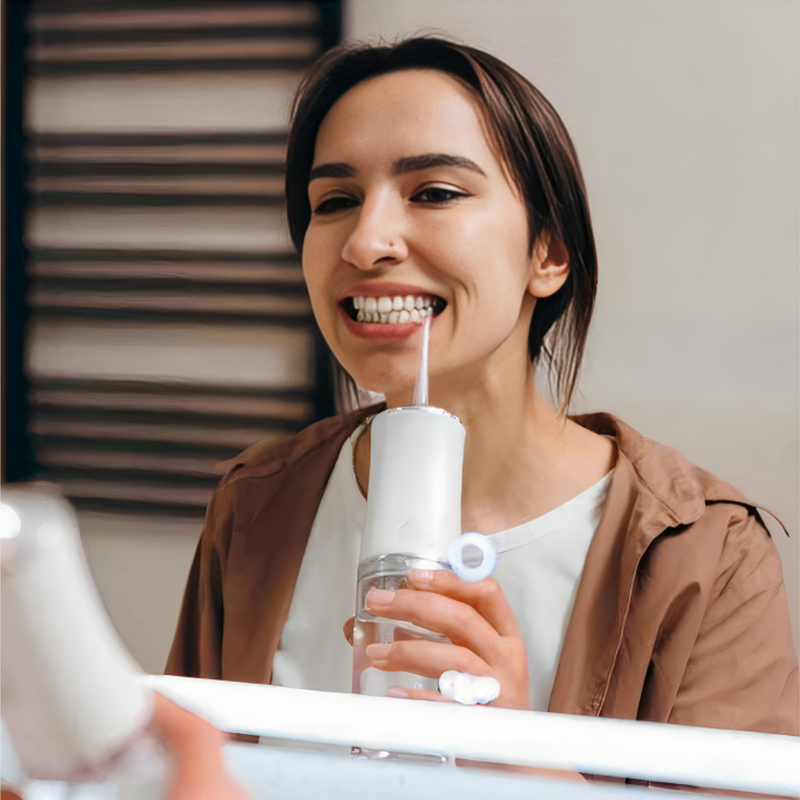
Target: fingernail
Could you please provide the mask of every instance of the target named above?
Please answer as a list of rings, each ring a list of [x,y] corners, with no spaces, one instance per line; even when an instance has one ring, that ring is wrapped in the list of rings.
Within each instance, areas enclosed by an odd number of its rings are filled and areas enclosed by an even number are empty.
[[[420,588],[430,588],[434,578],[434,570],[415,569],[409,572],[408,576],[414,585]]]
[[[367,646],[365,651],[368,658],[373,661],[384,661],[388,660],[391,645],[381,643],[379,644],[372,644]]]
[[[370,588],[367,594],[366,599],[367,609],[371,609],[373,604],[384,605],[390,604],[394,600],[395,593],[387,590],[375,588]]]
[[[405,699],[409,699],[410,696],[407,691],[399,687],[393,687],[388,689],[386,693],[386,697],[391,697]]]

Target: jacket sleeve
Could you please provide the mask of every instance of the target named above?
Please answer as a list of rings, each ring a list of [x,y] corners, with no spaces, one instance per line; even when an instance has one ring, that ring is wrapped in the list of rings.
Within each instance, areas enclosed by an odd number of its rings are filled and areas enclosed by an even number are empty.
[[[233,525],[233,487],[224,478],[212,496],[186,584],[176,631],[165,669],[165,674],[216,679],[221,679],[221,653],[224,612],[222,587],[226,561]]]
[[[800,734],[798,718],[800,706],[798,668],[779,556],[773,542],[755,512],[739,506],[727,505],[731,512],[716,572],[708,594],[708,601],[668,719],[671,723],[796,735]]]

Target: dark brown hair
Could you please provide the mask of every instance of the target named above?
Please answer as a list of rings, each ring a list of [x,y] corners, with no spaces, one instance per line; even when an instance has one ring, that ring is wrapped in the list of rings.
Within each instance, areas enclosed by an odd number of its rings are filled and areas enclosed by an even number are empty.
[[[565,284],[552,296],[537,300],[529,332],[528,347],[532,363],[543,357],[557,404],[565,414],[575,388],[596,295],[597,261],[586,192],[578,158],[568,132],[554,108],[528,80],[500,60],[480,50],[445,39],[425,36],[379,45],[342,45],[327,52],[311,69],[299,87],[294,106],[287,153],[286,192],[290,234],[297,251],[301,251],[311,215],[307,191],[319,126],[335,102],[356,85],[373,77],[403,70],[435,70],[452,76],[472,89],[483,109],[488,132],[526,205],[531,253],[538,236],[545,231],[561,240],[568,254],[570,270]]]

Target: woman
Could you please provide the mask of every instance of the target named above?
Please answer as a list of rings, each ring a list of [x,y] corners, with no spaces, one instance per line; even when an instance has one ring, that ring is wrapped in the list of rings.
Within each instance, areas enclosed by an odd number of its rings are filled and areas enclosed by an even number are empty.
[[[469,586],[447,571],[411,573],[416,590],[369,594],[370,610],[444,633],[453,644],[416,641],[373,646],[367,652],[375,669],[436,677],[450,669],[498,678],[501,689],[493,705],[797,734],[798,674],[778,556],[754,506],[730,486],[604,413],[569,420],[552,407],[535,382],[536,367],[547,368],[560,410],[568,409],[595,299],[596,259],[586,196],[576,154],[558,114],[533,86],[503,63],[481,51],[434,38],[416,38],[391,46],[335,49],[318,62],[299,90],[287,158],[287,199],[291,235],[299,250],[317,323],[339,364],[361,387],[384,394],[389,408],[410,403],[417,369],[422,321],[430,317],[430,402],[458,416],[467,430],[462,501],[463,528],[494,536],[502,557],[496,577]],[[357,553],[369,475],[369,418],[376,408],[318,423],[280,446],[250,449],[222,481],[211,503],[189,582],[167,671],[181,674],[347,691],[351,654],[336,630],[354,607]],[[392,695],[442,701],[438,692],[397,686]]]

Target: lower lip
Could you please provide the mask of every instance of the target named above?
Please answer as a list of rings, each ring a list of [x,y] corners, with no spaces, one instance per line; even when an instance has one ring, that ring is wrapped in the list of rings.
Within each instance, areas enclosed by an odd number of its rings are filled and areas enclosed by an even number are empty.
[[[360,338],[384,341],[403,340],[410,337],[422,328],[423,322],[395,323],[361,323],[353,320],[345,310],[340,307],[345,323],[352,334]]]

